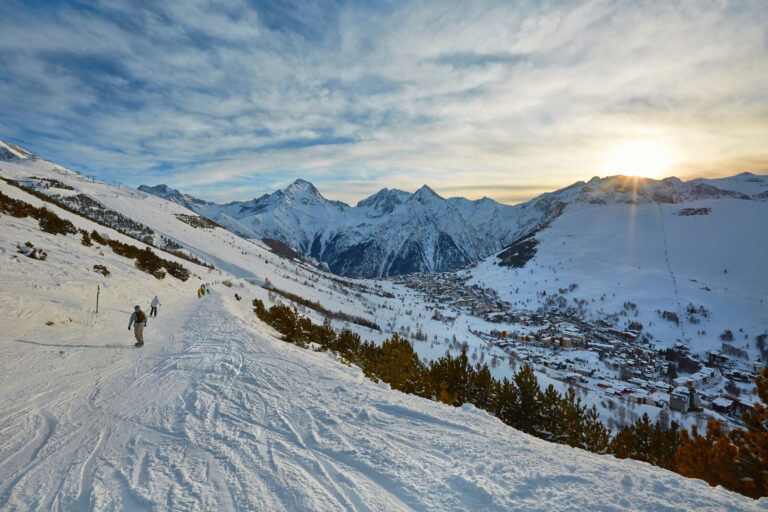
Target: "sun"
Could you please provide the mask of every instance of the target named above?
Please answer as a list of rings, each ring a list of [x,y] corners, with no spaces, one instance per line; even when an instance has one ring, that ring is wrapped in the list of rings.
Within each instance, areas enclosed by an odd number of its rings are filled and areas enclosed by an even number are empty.
[[[664,171],[671,161],[670,154],[666,147],[662,144],[648,140],[636,140],[626,142],[615,148],[607,155],[603,169],[604,173],[608,175],[620,174],[625,175],[652,178],[661,178]]]

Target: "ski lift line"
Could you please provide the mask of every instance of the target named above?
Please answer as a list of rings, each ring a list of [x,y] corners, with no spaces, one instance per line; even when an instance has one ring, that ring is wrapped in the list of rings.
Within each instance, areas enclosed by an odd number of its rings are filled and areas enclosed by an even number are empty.
[[[672,269],[669,257],[669,252],[665,225],[663,215],[663,210],[660,203],[656,202],[659,211],[663,245],[664,249],[664,254],[666,266],[672,282],[675,302],[678,315],[682,341],[685,342],[687,338],[686,337],[683,309],[680,299],[676,277]]]

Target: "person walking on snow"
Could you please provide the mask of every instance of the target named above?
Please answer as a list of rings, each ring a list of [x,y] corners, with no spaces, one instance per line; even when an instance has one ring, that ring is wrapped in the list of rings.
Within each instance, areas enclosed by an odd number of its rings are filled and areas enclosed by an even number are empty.
[[[151,302],[151,307],[149,316],[152,317],[152,316],[157,317],[157,309],[159,305],[161,305],[159,301],[158,296],[155,296],[153,300]]]
[[[144,345],[143,332],[145,326],[147,321],[146,315],[141,310],[140,306],[136,305],[134,309],[134,312],[131,316],[129,323],[128,330],[130,330],[132,325],[134,326],[134,334],[137,341],[135,344],[135,346],[139,347]]]

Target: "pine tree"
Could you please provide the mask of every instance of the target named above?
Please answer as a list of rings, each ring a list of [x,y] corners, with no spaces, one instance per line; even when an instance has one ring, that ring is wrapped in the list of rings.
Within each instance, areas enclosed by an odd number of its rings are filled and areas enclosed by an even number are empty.
[[[332,327],[329,319],[325,318],[324,323],[320,326],[313,325],[312,339],[321,346],[325,351],[332,347],[336,339],[336,333]]]
[[[406,340],[401,338],[395,333],[391,338],[384,341],[381,347],[381,355],[377,363],[375,372],[378,378],[387,383],[394,389],[408,393],[414,393],[422,380],[423,366],[410,343]]]
[[[584,448],[584,438],[586,422],[586,406],[582,404],[581,400],[576,394],[574,388],[569,388],[561,403],[563,420],[563,438],[561,442],[570,446]]]
[[[478,363],[472,373],[472,381],[470,384],[469,397],[469,402],[481,409],[486,410],[492,410],[497,397],[497,390],[498,382],[493,378],[487,365]]]
[[[539,406],[541,399],[540,397],[541,393],[537,379],[534,373],[533,368],[529,365],[525,365],[514,375],[514,379],[518,392],[517,397],[517,415],[513,420],[513,426],[519,430],[531,434],[535,433],[541,422]]]
[[[539,420],[536,432],[536,436],[549,441],[563,443],[566,438],[566,422],[564,412],[562,405],[562,396],[557,392],[551,383],[541,396],[541,401],[539,409]]]
[[[651,439],[651,456],[649,461],[653,464],[673,471],[677,471],[677,465],[675,461],[675,455],[682,442],[682,438],[678,423],[672,421],[669,427],[665,427],[661,418],[655,425]]]
[[[583,448],[592,452],[599,453],[605,453],[609,444],[610,436],[609,430],[603,424],[600,420],[595,405],[587,411],[585,418],[585,423],[583,429],[584,434],[583,443]]]
[[[681,443],[681,437],[678,424],[673,421],[670,428],[665,428],[659,420],[652,426],[646,413],[634,423],[624,427],[612,440],[609,447],[609,452],[620,458],[630,458],[643,461],[672,470],[676,470],[675,454]]]
[[[350,362],[352,362],[356,359],[355,354],[359,351],[359,347],[361,343],[361,340],[359,335],[350,330],[345,328],[337,336],[331,348],[336,351],[345,359]]]
[[[472,372],[472,368],[469,363],[465,348],[457,359],[447,355],[430,362],[429,377],[431,392],[431,396],[445,403],[456,406],[460,406],[467,402],[469,385],[469,377]]]
[[[610,443],[609,452],[618,458],[623,459],[629,458],[633,455],[635,442],[634,439],[634,425],[625,425],[613,438]]]
[[[514,384],[505,377],[501,384],[493,413],[507,425],[514,425],[514,420],[518,415],[518,391]]]

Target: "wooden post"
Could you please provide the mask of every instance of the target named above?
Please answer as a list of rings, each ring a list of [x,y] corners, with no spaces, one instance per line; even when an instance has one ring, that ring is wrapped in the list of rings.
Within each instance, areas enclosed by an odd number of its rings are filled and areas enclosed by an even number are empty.
[[[96,312],[98,315],[99,299],[100,289],[100,285],[97,285],[97,289],[96,306]]]

